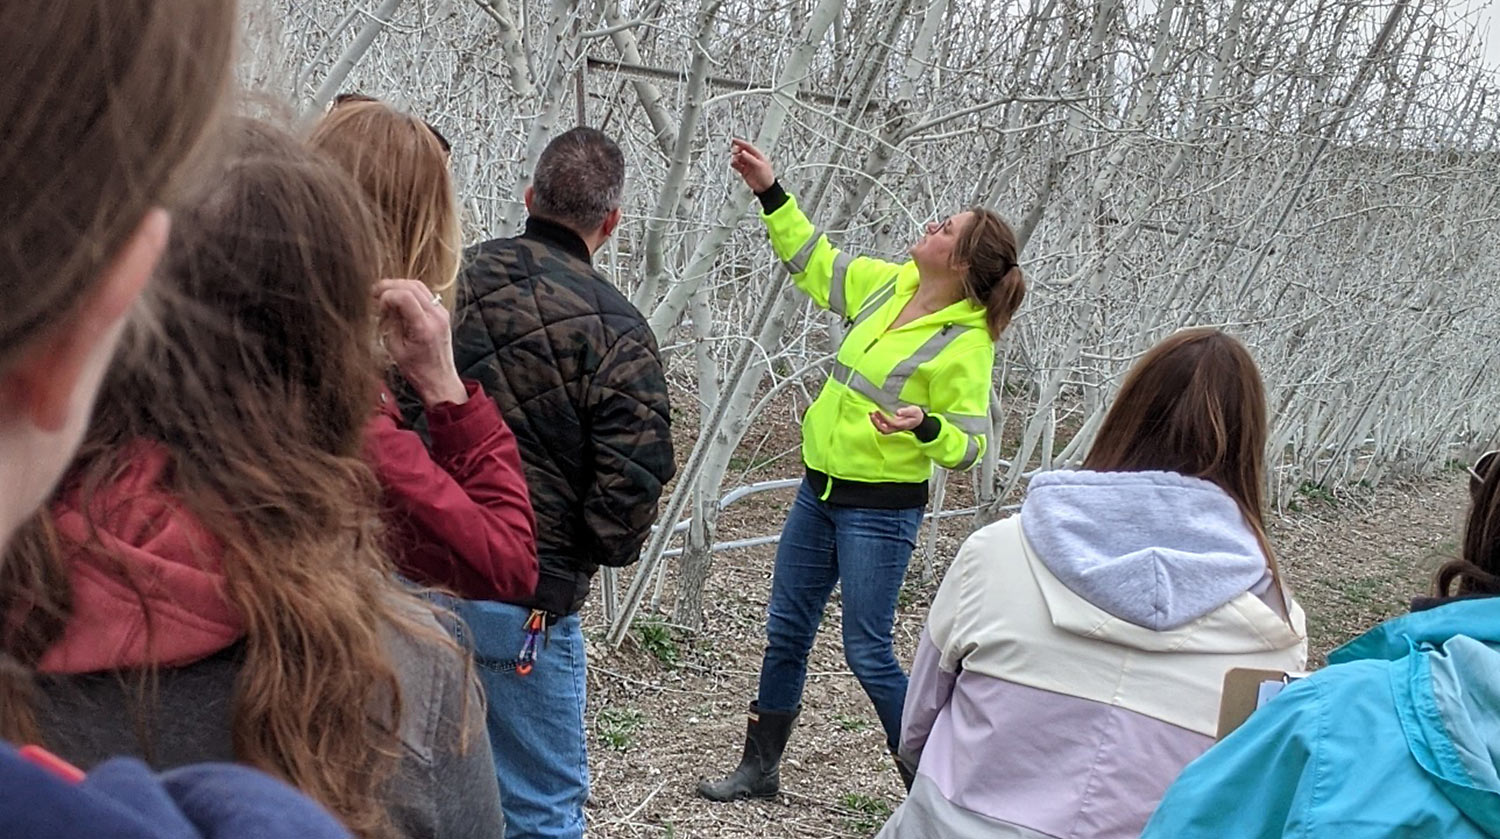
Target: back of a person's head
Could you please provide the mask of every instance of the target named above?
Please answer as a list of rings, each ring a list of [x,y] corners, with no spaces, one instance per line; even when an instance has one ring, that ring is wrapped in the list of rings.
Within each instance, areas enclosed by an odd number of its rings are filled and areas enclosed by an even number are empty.
[[[352,175],[382,219],[381,270],[382,277],[418,279],[443,297],[451,306],[461,254],[462,235],[446,143],[427,123],[376,100],[353,96],[335,105],[317,124],[308,142]]]
[[[967,211],[973,216],[969,226],[960,233],[953,249],[953,259],[967,266],[964,275],[965,290],[972,301],[985,308],[987,325],[992,339],[998,339],[1008,326],[1025,298],[1025,283],[1023,273],[1018,264],[1018,243],[1013,228],[995,212],[982,206],[973,206]]]
[[[77,330],[76,342],[104,354],[113,347],[114,323],[98,323],[99,313],[101,295],[119,294],[120,272],[131,272],[143,283],[161,244],[141,245],[151,209],[169,203],[181,172],[208,133],[230,83],[237,3],[193,0],[50,0],[0,3],[0,51],[5,67],[0,89],[0,278],[0,375],[8,379],[31,355],[44,354],[54,377],[73,375],[56,346],[72,346],[59,334]],[[3,477],[11,487],[9,505],[38,502],[78,441],[93,384],[80,381],[80,390],[65,395],[78,417],[45,452],[3,457],[7,464],[29,463],[26,478]],[[14,389],[6,392],[5,417],[21,409]]]
[[[335,812],[361,837],[387,836],[391,818],[382,799],[400,753],[398,671],[381,634],[392,629],[448,647],[415,599],[396,585],[379,533],[378,487],[362,455],[362,430],[375,405],[373,284],[378,260],[371,212],[350,176],[279,129],[248,120],[233,120],[225,132],[226,160],[209,172],[202,189],[184,198],[164,268],[155,328],[139,332],[99,398],[94,425],[64,489],[79,496],[78,508],[103,531],[111,511],[90,501],[138,457],[140,440],[165,452],[170,463],[161,487],[217,540],[228,596],[243,621],[246,646],[230,708],[235,757],[285,778]],[[0,574],[0,600],[29,604],[31,613],[3,639],[11,662],[32,670],[70,618],[65,563],[85,561],[89,551],[67,551],[45,521],[19,535]],[[0,735],[25,736],[27,686],[4,685]]]
[[[551,140],[540,156],[533,176],[531,214],[566,226],[582,234],[593,233],[621,205],[625,179],[625,163],[622,151],[612,139],[597,129],[581,126],[567,131]]]
[[[1500,455],[1492,455],[1480,464],[1481,477],[1472,484],[1470,511],[1465,524],[1461,555],[1443,566],[1437,574],[1436,592],[1439,597],[1458,595],[1500,595],[1500,465]]]
[[[140,410],[142,417],[127,426],[101,410],[98,432],[150,437],[181,448],[186,456],[248,439],[280,449],[296,445],[341,458],[359,457],[363,428],[376,394],[373,286],[380,258],[376,223],[356,184],[334,164],[305,149],[286,133],[262,122],[235,118],[225,130],[225,160],[181,210],[163,272],[169,283],[160,321],[165,340],[156,343],[174,376],[153,376],[136,365],[110,389],[117,402],[132,402],[126,389],[171,392],[188,387],[191,397],[178,397],[186,411],[127,406],[124,416]],[[224,421],[240,427],[226,436]]]
[[[1261,377],[1248,351],[1236,338],[1213,328],[1181,329],[1152,347],[1130,370],[1103,423],[1083,465],[1085,469],[1100,471],[1166,471],[1203,479],[1218,485],[1236,501],[1249,522],[1260,531],[1265,479],[1264,453],[1267,437],[1266,401]]]

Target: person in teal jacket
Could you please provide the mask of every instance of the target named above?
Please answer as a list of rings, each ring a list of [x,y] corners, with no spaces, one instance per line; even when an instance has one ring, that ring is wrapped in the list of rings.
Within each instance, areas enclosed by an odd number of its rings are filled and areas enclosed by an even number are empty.
[[[1412,613],[1384,623],[1329,654],[1330,667],[1292,684],[1226,739],[1188,766],[1167,793],[1142,835],[1144,839],[1299,837],[1441,837],[1455,839],[1500,838],[1500,596],[1500,472],[1492,455],[1479,463],[1471,485],[1473,504],[1466,527],[1462,555],[1439,571],[1436,597],[1414,600]]]

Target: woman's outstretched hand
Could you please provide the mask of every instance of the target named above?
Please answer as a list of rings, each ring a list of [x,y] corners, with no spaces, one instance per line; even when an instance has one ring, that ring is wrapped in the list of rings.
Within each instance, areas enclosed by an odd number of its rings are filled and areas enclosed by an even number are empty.
[[[385,279],[376,284],[374,291],[380,314],[380,331],[383,345],[401,374],[410,383],[428,408],[446,402],[461,404],[467,401],[467,391],[456,370],[453,352],[449,313],[440,298],[419,281],[407,279]]]
[[[776,179],[772,164],[765,154],[748,141],[734,137],[732,141],[730,165],[742,178],[748,187],[757,193],[763,192],[772,186]]]
[[[924,410],[917,406],[903,406],[896,411],[894,415],[888,416],[878,411],[870,412],[870,419],[875,428],[884,434],[891,434],[903,431],[910,431],[918,427],[926,417]]]

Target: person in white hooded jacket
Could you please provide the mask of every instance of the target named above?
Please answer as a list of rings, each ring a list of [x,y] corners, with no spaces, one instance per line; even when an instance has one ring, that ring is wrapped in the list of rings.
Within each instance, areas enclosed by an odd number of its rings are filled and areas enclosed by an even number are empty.
[[[1098,839],[1137,837],[1162,795],[1184,766],[1212,745],[1224,672],[1235,667],[1300,670],[1306,662],[1305,615],[1282,587],[1261,521],[1267,424],[1263,386],[1253,361],[1239,341],[1215,329],[1178,331],[1151,349],[1129,373],[1081,470],[1044,473],[1033,479],[1020,515],[987,526],[968,538],[940,585],[916,657],[904,711],[900,757],[918,768],[915,785],[877,839],[945,836]]]

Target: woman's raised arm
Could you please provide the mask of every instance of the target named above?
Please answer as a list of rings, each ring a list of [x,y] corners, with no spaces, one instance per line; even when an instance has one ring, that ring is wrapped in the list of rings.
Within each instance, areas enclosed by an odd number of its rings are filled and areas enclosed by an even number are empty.
[[[794,283],[819,305],[852,322],[879,307],[893,293],[897,274],[909,267],[873,258],[850,255],[833,246],[826,235],[803,214],[794,197],[787,193],[777,180],[772,163],[766,154],[747,141],[736,138],[732,140],[730,165],[756,194],[762,205],[762,219],[767,227],[773,249],[792,277]]]

